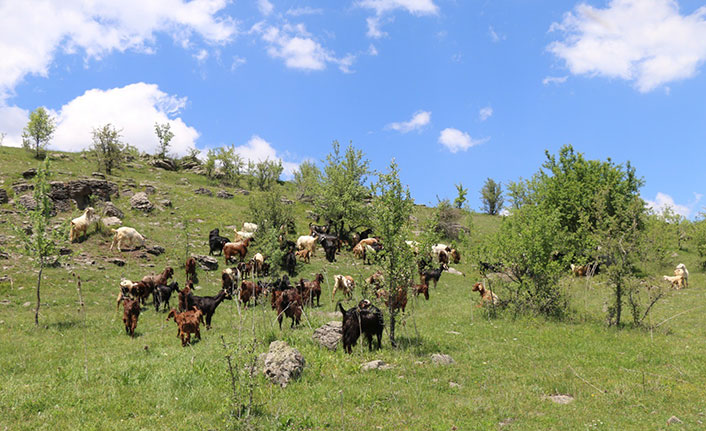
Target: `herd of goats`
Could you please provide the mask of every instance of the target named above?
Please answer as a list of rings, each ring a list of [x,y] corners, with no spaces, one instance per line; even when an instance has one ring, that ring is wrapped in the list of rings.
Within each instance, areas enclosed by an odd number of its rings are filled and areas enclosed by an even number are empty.
[[[252,299],[256,305],[259,298],[269,296],[272,309],[276,310],[280,329],[284,316],[292,319],[291,327],[300,324],[303,306],[320,306],[321,286],[325,279],[321,272],[310,281],[302,278],[292,285],[289,278],[295,276],[297,259],[308,264],[318,245],[323,248],[327,261],[334,262],[344,242],[336,235],[329,234],[329,227],[311,224],[309,235],[302,235],[294,242],[280,236],[279,241],[283,255],[281,263],[287,274],[270,281],[263,279],[270,274],[270,264],[262,253],[255,253],[249,260],[245,259],[258,227],[255,223],[245,222],[241,231],[236,229],[234,242],[220,235],[218,227],[208,234],[209,254],[219,254],[224,257],[226,265],[236,264],[223,270],[221,290],[214,296],[198,296],[194,294],[197,262],[192,256],[185,261],[186,285],[182,290],[176,281],[169,282],[175,274],[173,268],[167,266],[159,275],[148,275],[136,282],[125,279],[121,280],[117,308],[122,301],[124,309],[123,320],[127,334],[133,337],[141,309],[148,297],[152,294],[155,311],[169,309],[170,296],[176,291],[178,298],[178,309],[170,308],[167,319],[175,319],[183,347],[190,343],[192,334],[200,340],[200,323],[210,330],[212,318],[219,304],[227,299],[237,298],[246,308]],[[430,255],[423,252],[418,260],[420,283],[401,286],[393,293],[384,288],[384,276],[380,270],[364,280],[364,289],[371,288],[376,297],[392,310],[405,312],[408,291],[415,295],[422,294],[428,301],[430,282],[436,286],[444,270],[449,270],[449,263],[459,263],[461,258],[459,251],[444,244],[432,245]],[[366,298],[347,311],[339,302],[337,306],[343,316],[343,349],[349,353],[361,334],[365,334],[371,350],[373,335],[377,336],[379,349],[384,324],[382,312]],[[372,235],[372,229],[351,235],[347,242],[354,256],[366,263],[384,247],[380,239]],[[132,227],[121,227],[114,230],[111,251],[116,245],[119,252],[126,246],[144,246],[144,237]],[[70,238],[72,242],[85,234],[95,213],[89,206],[83,215],[71,221]],[[338,290],[351,299],[356,283],[352,276],[336,274],[333,279],[332,302]],[[688,269],[681,262],[674,271],[674,276],[663,276],[674,288],[688,287]],[[473,285],[472,291],[480,293],[480,306],[500,304],[498,296],[480,282]],[[593,275],[597,264],[572,265],[571,269],[575,276]],[[480,263],[480,273],[501,272],[500,264]],[[418,257],[420,244],[415,241],[407,241],[407,244]],[[438,267],[434,267],[432,259],[438,261]]]

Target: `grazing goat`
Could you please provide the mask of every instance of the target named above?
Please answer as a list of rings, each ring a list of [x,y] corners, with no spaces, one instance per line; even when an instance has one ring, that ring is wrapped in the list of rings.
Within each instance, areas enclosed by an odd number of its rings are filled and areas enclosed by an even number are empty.
[[[140,247],[144,246],[145,239],[138,231],[133,228],[129,227],[121,227],[117,229],[111,229],[111,231],[114,235],[110,248],[111,251],[116,244],[119,252],[122,252],[123,245],[133,246],[137,243]]]
[[[253,272],[254,268],[254,266],[252,262],[241,262],[236,266],[237,270],[241,273],[242,278],[249,278]]]
[[[167,267],[158,275],[152,275],[144,276],[141,281],[144,286],[144,288],[138,293],[142,303],[146,300],[148,296],[152,293],[157,286],[163,285],[167,285],[169,279],[173,276],[174,272],[171,267]],[[154,295],[153,298],[154,301]]]
[[[235,268],[226,268],[222,273],[222,289],[232,296],[235,292],[237,284],[237,281],[240,277],[239,271]]]
[[[223,254],[225,258],[225,263],[227,264],[230,262],[231,258],[238,254],[240,261],[244,259],[247,254],[247,250],[250,244],[253,240],[249,238],[242,241],[233,243],[228,243],[224,245],[223,250]]]
[[[252,265],[253,264],[254,268],[254,272],[256,276],[259,276],[264,273],[264,271],[265,257],[260,253],[256,253],[251,260]]]
[[[429,281],[434,281],[434,287],[436,288],[441,275],[444,269],[443,264],[438,268],[430,269],[423,271],[420,275],[421,283],[423,284],[430,285]]]
[[[178,332],[177,337],[180,337],[182,342],[182,346],[185,346],[191,342],[191,334],[193,333],[197,339],[201,340],[199,327],[199,323],[203,323],[203,314],[201,310],[195,309],[178,313],[176,309],[171,309],[166,320],[169,321],[172,317],[178,326]]]
[[[491,291],[485,288],[483,284],[478,282],[473,285],[472,291],[476,291],[480,293],[481,303],[477,306],[480,307],[491,304],[494,305],[499,305],[499,299],[497,295]]]
[[[681,264],[678,264],[674,272],[675,276],[682,276],[684,279],[684,286],[688,288],[688,281],[689,273],[686,267],[683,263],[679,263]]]
[[[280,250],[288,252],[291,251],[293,252],[296,251],[296,243],[290,240],[287,240],[283,235],[279,235],[278,237],[278,241],[280,244]]]
[[[366,284],[372,287],[376,291],[383,287],[385,281],[383,272],[380,269],[373,274],[369,277],[365,279]]]
[[[316,246],[316,238],[312,236],[304,235],[298,238],[296,242],[296,246],[297,250],[305,249],[309,250],[312,257],[315,256]]]
[[[352,297],[352,294],[355,287],[355,281],[351,276],[335,275],[334,278],[334,284],[332,292],[332,301],[334,300],[335,296],[337,290],[341,290],[346,297]]]
[[[316,225],[312,223],[309,223],[310,233],[311,236],[314,236],[316,234],[328,234],[329,230],[329,226],[327,225],[322,226],[320,225]]]
[[[283,265],[289,276],[294,277],[296,273],[296,264],[297,264],[294,252],[291,251],[282,256]]]
[[[671,283],[671,287],[678,289],[684,287],[685,283],[685,279],[683,275],[669,276],[664,275],[663,278],[665,281],[669,281]]]
[[[206,327],[209,331],[211,327],[211,321],[216,309],[224,299],[231,299],[231,297],[225,290],[220,290],[216,296],[197,296],[190,292],[189,293],[195,307],[203,313],[206,319]]]
[[[219,235],[219,229],[215,227],[209,234],[209,249],[210,247],[209,255],[213,255],[217,251],[222,254],[222,250],[226,243],[232,242],[227,238]]]
[[[387,307],[393,309],[391,310],[401,309],[404,314],[406,308],[407,302],[407,287],[399,286],[396,293],[393,298],[392,303],[390,302],[388,290],[383,288],[376,291],[376,295],[378,299],[382,299]]]
[[[118,296],[117,301],[116,308],[116,312],[119,307],[121,301],[128,298],[138,298],[142,295],[139,294],[145,289],[144,285],[140,282],[135,283],[131,281],[126,279],[122,279],[120,283],[120,287],[121,291]]]
[[[141,309],[138,301],[133,299],[128,298],[124,298],[123,303],[124,309],[123,320],[125,327],[126,333],[132,337],[134,337],[134,332],[136,328],[138,321],[139,314]]]
[[[324,276],[320,273],[315,276],[314,281],[307,281],[301,278],[299,285],[299,291],[303,299],[303,305],[313,305],[314,298],[316,298],[317,307],[320,306],[319,300],[322,292],[321,283],[324,282]]]
[[[342,332],[343,349],[348,354],[352,353],[352,347],[356,345],[359,338],[362,332],[368,341],[369,351],[372,351],[373,335],[377,336],[377,348],[381,349],[381,341],[384,324],[383,313],[368,300],[364,299],[356,306],[346,311],[339,302],[338,307],[342,314],[343,321]]]
[[[419,294],[423,294],[426,300],[429,300],[429,290],[428,285],[424,284],[417,284],[412,286],[411,285],[412,291],[413,291],[415,296],[418,296]]]
[[[70,242],[74,242],[76,240],[81,236],[82,237],[86,235],[88,227],[89,227],[93,220],[95,213],[94,209],[91,207],[87,207],[82,216],[72,219],[70,223],[70,229],[69,236]]]
[[[319,240],[324,250],[327,261],[332,263],[336,261],[336,253],[339,247],[339,242],[337,237],[330,235],[320,235]]]
[[[310,260],[310,250],[306,249],[296,251],[295,254],[299,260],[309,264]]]
[[[235,241],[237,242],[245,240],[254,238],[255,234],[254,232],[238,231],[236,229],[235,234]]]
[[[186,261],[185,264],[186,280],[189,281],[197,282],[196,265],[196,261],[193,257],[189,257]]]
[[[194,285],[190,282],[187,282],[185,288],[179,291],[178,297],[179,303],[179,310],[182,312],[190,310],[194,307],[194,297],[191,291]]]
[[[155,288],[153,292],[153,296],[155,311],[159,311],[159,308],[163,303],[165,312],[169,307],[170,309],[169,303],[171,295],[175,291],[179,291],[178,283],[175,281],[167,285],[160,285]]]
[[[255,306],[257,306],[257,298],[259,291],[259,287],[256,283],[249,281],[242,281],[240,288],[240,293],[239,297],[241,301],[244,305],[246,309],[251,298],[254,298]]]
[[[293,328],[295,324],[299,325],[302,312],[302,304],[301,297],[296,289],[287,289],[289,290],[282,291],[278,294],[275,303],[275,307],[277,311],[277,319],[281,330],[282,321],[284,316],[289,317],[293,320],[291,326]]]

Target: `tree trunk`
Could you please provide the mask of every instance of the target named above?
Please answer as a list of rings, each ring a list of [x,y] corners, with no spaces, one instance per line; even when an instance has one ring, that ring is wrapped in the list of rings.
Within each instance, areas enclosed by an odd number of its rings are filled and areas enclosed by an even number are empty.
[[[390,309],[390,343],[393,347],[397,347],[397,344],[395,340],[395,327],[396,321],[395,319],[396,315],[395,311],[394,313],[391,306]],[[391,304],[393,303],[392,298],[389,299]]]
[[[38,317],[40,306],[40,291],[41,279],[43,270],[44,262],[42,258],[40,258],[40,267],[37,284],[37,300],[35,312],[35,326],[38,326]]]
[[[619,283],[616,286],[616,327],[620,327],[621,316],[622,308],[622,285],[623,284]]]

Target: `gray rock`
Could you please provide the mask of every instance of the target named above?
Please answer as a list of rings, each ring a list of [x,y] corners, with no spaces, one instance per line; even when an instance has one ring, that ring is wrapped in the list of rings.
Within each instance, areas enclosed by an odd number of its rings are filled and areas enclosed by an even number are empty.
[[[675,416],[671,416],[667,421],[667,425],[676,424],[681,424],[684,422]]]
[[[216,258],[210,256],[202,255],[190,255],[196,260],[202,270],[208,271],[217,270],[218,268],[218,262]]]
[[[437,353],[438,354],[433,354],[431,355],[431,359],[432,363],[439,365],[450,365],[455,363],[454,359],[450,356],[445,354],[441,354]]]
[[[4,204],[8,202],[9,200],[9,198],[6,190],[4,189],[0,189],[0,204]]]
[[[63,256],[70,255],[74,252],[73,251],[72,249],[65,247],[63,247],[59,249],[59,255]]]
[[[194,191],[195,194],[200,194],[209,196],[213,196],[213,194],[211,190],[201,187],[195,190]]]
[[[144,187],[144,192],[148,194],[148,195],[155,194],[157,190],[155,186],[148,184],[139,184]]]
[[[0,259],[8,260],[10,257],[10,255],[6,252],[0,251]]]
[[[28,210],[32,211],[36,209],[37,207],[37,203],[35,200],[32,195],[27,194],[19,197],[16,201],[17,204],[23,207]]]
[[[111,202],[106,202],[103,209],[103,214],[108,217],[116,217],[120,219],[124,218],[124,214],[122,210],[121,210]]]
[[[166,207],[170,208],[172,207],[172,203],[171,200],[167,199],[164,199],[159,201],[160,205],[164,206],[162,207]]]
[[[106,260],[108,261],[106,262],[114,264],[120,267],[125,266],[126,262],[125,260],[118,258],[110,258]]]
[[[14,190],[15,195],[18,195],[27,191],[35,189],[33,184],[25,183],[20,183],[12,186],[13,192]]]
[[[28,179],[30,179],[36,176],[37,174],[37,170],[36,168],[32,168],[27,170],[22,173],[23,178]]]
[[[119,196],[119,191],[117,183],[95,178],[84,179],[71,181],[66,183],[69,192],[70,198],[74,200],[79,209],[84,209],[95,201],[110,201],[113,196]]]
[[[153,255],[158,256],[164,253],[165,251],[164,247],[163,247],[156,245],[155,246],[147,247],[145,251]]]
[[[342,337],[342,321],[331,321],[315,330],[312,338],[320,345],[330,350],[335,351],[339,342]]]
[[[234,195],[224,190],[219,190],[216,196],[219,198],[224,199],[233,199],[234,197]]]
[[[187,170],[199,167],[200,166],[200,162],[196,160],[186,160],[188,161],[183,161],[181,164],[181,168]]]
[[[122,224],[122,222],[120,218],[114,217],[105,217],[101,219],[102,223],[107,227],[118,226]]]
[[[272,382],[279,385],[284,388],[293,379],[299,377],[305,365],[305,359],[298,350],[291,347],[284,341],[273,341],[270,345],[269,350],[265,359],[265,366],[263,372]]]
[[[555,403],[560,404],[568,404],[574,401],[573,397],[569,395],[560,394],[556,394],[556,395],[549,396],[548,398]]]
[[[367,371],[377,369],[382,370],[386,370],[394,367],[392,365],[388,364],[381,360],[373,360],[362,365],[361,368],[362,371]]]
[[[449,383],[449,387],[452,388],[459,388],[462,386],[459,384],[455,382],[451,381]]]
[[[98,172],[94,172],[90,175],[92,175],[92,177],[101,178],[99,179],[104,179],[107,177],[102,173]]]
[[[31,304],[32,303],[28,301],[28,302],[23,303],[23,307],[29,307]]]
[[[236,193],[241,194],[246,196],[250,194],[250,192],[248,190],[240,188],[236,188],[235,191]]]
[[[152,161],[151,160],[150,164],[155,167],[170,171],[176,171],[177,167],[173,160],[167,159],[157,159]]]
[[[130,199],[130,203],[132,208],[145,212],[149,212],[153,210],[154,206],[149,200],[145,192],[140,192],[133,195]]]

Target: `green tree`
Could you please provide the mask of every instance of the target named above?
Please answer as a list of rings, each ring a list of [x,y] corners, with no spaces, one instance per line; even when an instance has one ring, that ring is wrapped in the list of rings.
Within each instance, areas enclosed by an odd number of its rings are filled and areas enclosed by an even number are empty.
[[[158,138],[158,151],[157,156],[163,159],[167,158],[167,154],[170,146],[170,143],[174,136],[174,132],[171,132],[169,123],[159,124],[155,122],[155,132]]]
[[[218,152],[217,159],[220,165],[220,168],[223,174],[223,178],[226,183],[238,186],[241,178],[244,162],[241,155],[236,152],[234,144],[227,147],[219,147]]]
[[[124,145],[121,141],[120,131],[116,129],[109,123],[98,129],[94,128],[92,132],[92,150],[96,157],[98,162],[98,169],[103,171],[110,175],[114,168],[119,168],[122,162],[123,158]]]
[[[327,155],[321,182],[321,186],[314,202],[317,213],[330,223],[334,231],[340,235],[364,225],[368,225],[369,206],[366,204],[370,196],[370,190],[364,185],[369,171],[369,161],[365,159],[362,151],[354,148],[350,143],[343,156],[340,151],[340,144],[334,140],[332,152]]]
[[[269,261],[281,268],[283,253],[279,246],[278,238],[294,227],[294,219],[292,206],[282,202],[282,195],[276,190],[257,195],[253,194],[249,200],[249,207],[248,212],[249,220],[258,225],[258,229],[255,235],[256,244],[261,253],[269,259]]]
[[[310,161],[305,161],[300,164],[298,169],[294,173],[294,182],[297,192],[297,199],[307,202],[313,202],[314,198],[317,194],[317,192],[321,179],[321,172],[314,162]]]
[[[16,233],[20,240],[24,250],[28,255],[35,258],[34,262],[39,268],[37,283],[37,301],[35,311],[35,325],[38,325],[38,318],[40,306],[40,296],[42,276],[43,271],[49,262],[49,258],[57,254],[58,245],[65,237],[65,229],[53,229],[49,228],[52,210],[52,202],[49,196],[51,190],[50,179],[50,164],[48,156],[38,169],[35,181],[33,196],[36,203],[36,208],[30,211],[31,234],[26,233],[23,229],[15,228]]]
[[[483,211],[491,215],[497,215],[502,208],[504,201],[502,194],[502,188],[500,183],[497,183],[492,179],[488,177],[485,183],[481,190],[481,198],[483,206],[482,207]]]
[[[412,250],[405,242],[409,234],[409,222],[414,204],[409,191],[408,187],[402,185],[399,176],[399,168],[393,158],[390,164],[388,173],[379,173],[377,182],[371,185],[375,203],[372,207],[371,216],[372,225],[375,231],[381,238],[384,245],[382,256],[378,261],[382,267],[387,285],[390,328],[389,334],[391,344],[396,347],[395,333],[396,317],[399,310],[394,307],[398,289],[407,290],[411,283],[416,269]]]
[[[701,219],[693,223],[691,231],[693,240],[699,259],[699,264],[702,269],[706,269],[706,213],[701,213]]]
[[[454,205],[456,209],[461,209],[466,201],[467,201],[467,197],[468,189],[463,187],[462,183],[460,183],[455,185],[458,194],[454,201]]]
[[[257,185],[260,190],[265,191],[271,190],[278,180],[283,170],[282,163],[280,159],[271,161],[268,159],[256,163],[254,176]]]
[[[30,114],[29,122],[23,130],[22,139],[23,147],[29,150],[33,150],[36,152],[35,157],[40,159],[40,151],[44,150],[50,141],[56,128],[54,119],[52,118],[44,107],[39,107]]]
[[[213,179],[215,175],[217,162],[218,160],[218,155],[217,151],[213,149],[209,149],[207,153],[207,157],[204,166],[206,173],[207,178]]]

